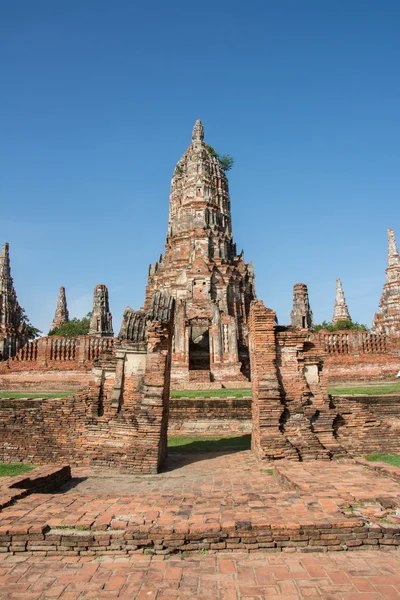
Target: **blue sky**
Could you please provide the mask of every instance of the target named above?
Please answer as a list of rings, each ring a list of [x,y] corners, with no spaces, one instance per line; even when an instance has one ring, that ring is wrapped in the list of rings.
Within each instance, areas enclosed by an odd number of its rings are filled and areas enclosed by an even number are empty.
[[[288,323],[294,282],[307,282],[315,323],[332,317],[336,276],[341,278],[352,318],[370,325],[381,294],[386,264],[386,228],[394,228],[400,241],[399,203],[400,7],[398,0],[229,0],[193,2],[156,0],[148,3],[125,0],[16,0],[0,3],[0,59],[1,71],[0,118],[0,241],[11,243],[12,270],[18,298],[33,323],[46,333],[52,321],[60,285],[65,285],[71,315],[80,317],[90,310],[94,285],[107,284],[116,333],[126,304],[138,309],[143,303],[148,266],[163,251],[167,226],[170,179],[176,162],[189,144],[194,120],[202,118],[206,142],[236,159],[229,177],[235,242],[254,263],[258,296],[278,313],[279,322]]]

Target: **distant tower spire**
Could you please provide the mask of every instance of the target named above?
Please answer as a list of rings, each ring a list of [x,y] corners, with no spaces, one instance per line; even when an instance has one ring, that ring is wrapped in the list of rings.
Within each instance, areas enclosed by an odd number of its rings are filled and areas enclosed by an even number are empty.
[[[51,332],[58,328],[63,324],[69,321],[69,315],[66,298],[65,288],[62,285],[60,288],[57,305],[53,321],[50,330]]]
[[[193,130],[192,134],[192,138],[193,146],[196,147],[201,145],[201,144],[204,140],[204,128],[201,121],[198,119],[195,124]]]
[[[372,332],[378,334],[380,333],[392,336],[400,337],[400,259],[393,230],[388,228],[388,266],[386,270],[386,281],[384,285],[379,305],[379,312],[375,314],[372,326]]]
[[[94,289],[93,304],[93,308],[90,319],[89,335],[95,335],[101,337],[113,337],[112,318],[109,307],[109,301],[108,290],[106,286],[102,284],[98,284]]]
[[[389,228],[388,231],[388,267],[396,266],[400,266],[400,258],[397,247],[395,237],[394,230]]]
[[[351,319],[345,298],[342,286],[342,283],[340,279],[336,279],[336,294],[332,324],[335,325],[340,321],[347,320],[351,321]]]
[[[313,324],[313,315],[310,307],[307,284],[302,283],[298,283],[294,285],[293,294],[293,308],[291,312],[291,326],[306,329],[310,329]]]
[[[9,248],[9,243],[3,244],[0,256],[0,358],[6,359],[14,356],[20,347],[28,341],[26,326],[23,319],[23,312],[18,302],[11,274]]]
[[[1,253],[0,258],[0,286],[6,286],[11,278],[10,262],[9,251],[9,245],[7,242],[3,244]]]

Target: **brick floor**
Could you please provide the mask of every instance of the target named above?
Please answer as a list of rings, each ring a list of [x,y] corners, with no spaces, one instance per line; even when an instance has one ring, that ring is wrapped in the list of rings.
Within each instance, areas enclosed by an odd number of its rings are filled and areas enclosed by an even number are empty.
[[[251,600],[277,597],[286,600],[317,598],[327,600],[367,600],[400,598],[400,551],[373,551],[345,553],[316,553],[311,555],[255,553],[251,555],[239,553],[222,553],[206,555],[195,553],[170,557],[138,555],[134,557],[103,557],[94,559],[87,557],[39,557],[24,555],[0,555],[0,600],[85,599],[119,598],[127,600],[156,598],[161,599],[189,599],[193,598],[225,600]]]
[[[174,456],[170,459],[168,471],[157,475],[125,475],[97,469],[75,469],[73,480],[52,494],[33,494],[0,512],[0,550],[4,552],[20,552],[24,550],[46,553],[57,552],[61,550],[79,552],[127,552],[140,550],[149,542],[160,553],[177,548],[195,550],[203,547],[213,549],[249,549],[285,547],[326,546],[336,550],[362,545],[395,545],[400,543],[400,484],[352,461],[296,463],[281,461],[270,465],[260,464],[249,451],[209,455]],[[201,545],[206,537],[209,545]]]

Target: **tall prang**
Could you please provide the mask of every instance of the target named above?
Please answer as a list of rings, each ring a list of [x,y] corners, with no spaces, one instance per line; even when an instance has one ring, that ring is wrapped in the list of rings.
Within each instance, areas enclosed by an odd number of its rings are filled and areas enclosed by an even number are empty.
[[[347,321],[351,321],[350,315],[343,291],[342,283],[340,279],[336,279],[336,294],[334,307],[334,311],[332,320],[332,324],[335,325],[340,321],[346,320]]]
[[[90,318],[89,335],[94,335],[100,337],[113,337],[112,318],[109,306],[109,299],[108,290],[106,286],[102,284],[97,284],[94,290],[93,301],[93,309]]]
[[[65,323],[69,321],[69,314],[68,310],[65,289],[62,285],[60,288],[57,305],[54,318],[51,326],[50,331],[51,332],[58,328]]]
[[[313,315],[310,307],[307,284],[298,283],[294,285],[293,294],[293,308],[291,312],[291,326],[306,329],[311,329],[313,325]]]
[[[386,281],[384,285],[379,305],[380,312],[375,314],[373,321],[372,328],[373,333],[379,333],[391,336],[400,337],[400,257],[397,248],[394,231],[388,228],[388,266],[386,270]]]
[[[245,264],[243,253],[237,254],[232,235],[230,198],[227,178],[222,164],[211,147],[204,143],[204,127],[199,119],[194,126],[191,144],[176,165],[171,185],[168,228],[165,252],[154,265],[150,265],[145,304],[145,310],[149,310],[153,295],[158,291],[167,292],[177,300],[174,324],[171,382],[177,385],[191,381],[203,382],[244,381],[249,377],[248,318],[251,301],[255,298],[254,272],[251,263]]]
[[[2,251],[0,257],[0,358],[4,360],[13,357],[16,353],[28,340],[26,325],[23,318],[23,312],[18,302],[11,274],[9,250],[9,244],[5,243],[2,247]]]

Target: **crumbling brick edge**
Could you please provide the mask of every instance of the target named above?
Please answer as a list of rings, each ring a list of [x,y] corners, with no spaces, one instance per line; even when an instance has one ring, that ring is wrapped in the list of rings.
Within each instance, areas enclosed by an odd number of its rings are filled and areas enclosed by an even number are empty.
[[[87,556],[104,555],[128,555],[137,553],[168,554],[184,551],[232,551],[239,550],[247,552],[262,550],[280,552],[312,552],[343,551],[355,549],[392,549],[400,547],[400,526],[383,524],[364,524],[361,519],[344,519],[328,523],[286,524],[280,523],[256,525],[249,522],[238,522],[224,525],[219,523],[184,525],[174,528],[128,523],[125,530],[80,530],[72,528],[51,528],[47,525],[16,525],[0,527],[0,553],[16,554],[26,552],[42,556],[73,555]]]
[[[8,506],[29,495],[35,493],[45,493],[57,488],[67,481],[71,479],[71,470],[69,465],[57,466],[51,466],[45,465],[34,469],[33,471],[12,477],[5,477],[0,479],[0,511]],[[1,528],[1,520],[0,522],[0,530]]]

